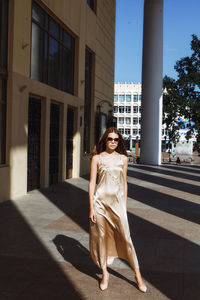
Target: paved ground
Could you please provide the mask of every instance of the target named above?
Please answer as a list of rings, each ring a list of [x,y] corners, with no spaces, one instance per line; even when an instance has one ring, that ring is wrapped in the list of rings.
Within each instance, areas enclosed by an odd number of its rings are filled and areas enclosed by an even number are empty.
[[[127,263],[117,259],[110,268],[110,278],[109,289],[103,292],[99,290],[100,271],[93,263],[90,258],[88,248],[89,237],[88,232],[88,178],[72,179],[44,190],[34,191],[15,201],[8,201],[0,204],[0,300],[74,300],[78,299],[97,300],[141,299],[155,300],[159,299],[190,300],[200,299],[200,189],[200,166],[194,165],[165,165],[158,167],[135,165],[130,165],[128,171],[129,192],[128,205],[128,214],[132,237],[138,256],[142,273],[148,287],[147,295],[142,293],[137,289],[132,271]]]

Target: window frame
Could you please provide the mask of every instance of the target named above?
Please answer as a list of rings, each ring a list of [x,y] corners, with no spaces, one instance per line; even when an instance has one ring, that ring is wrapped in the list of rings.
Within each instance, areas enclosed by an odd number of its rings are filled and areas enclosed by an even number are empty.
[[[127,113],[131,113],[131,106],[125,106],[125,112]]]
[[[7,149],[6,145],[7,141],[7,129],[6,125],[7,119],[7,91],[8,69],[8,65],[9,31],[9,25],[10,1],[6,0],[2,2],[2,8],[0,18],[1,16],[0,22],[2,22],[0,25],[0,80],[0,166],[5,165],[7,161],[7,155],[6,151]]]
[[[85,51],[85,82],[84,101],[84,122],[83,145],[83,154],[86,155],[90,153],[91,151],[90,147],[91,145],[91,132],[92,112],[92,108],[94,103],[92,103],[94,96],[94,78],[95,58],[95,54],[86,44]],[[86,58],[87,52],[91,54],[91,73],[90,80],[91,78],[90,85],[90,93],[89,106],[87,103],[87,107],[91,108],[90,109],[89,113],[88,110],[86,108],[86,100],[87,102],[86,95]],[[99,119],[101,122],[101,113],[100,111]],[[86,116],[88,116],[87,123],[86,120]],[[99,134],[100,136],[101,132],[99,129]],[[88,129],[88,134],[85,133]],[[86,138],[86,134],[88,138],[88,141]],[[86,126],[88,125],[89,127]]]
[[[31,33],[30,68],[30,77],[38,81],[46,84],[50,86],[58,89],[62,91],[70,94],[75,95],[76,88],[76,84],[77,64],[77,36],[62,22],[60,20],[47,6],[37,0],[32,0],[31,13]],[[42,80],[35,79],[32,75],[32,42],[33,30],[32,25],[33,23],[41,30],[43,35],[42,42],[42,65],[43,63],[42,70]],[[71,38],[71,42],[73,43],[73,47],[70,49],[72,57],[72,74],[70,80],[70,89],[65,89],[63,82],[63,69],[64,71],[63,65],[64,61],[60,59],[64,56],[64,49],[69,50],[64,42],[64,34],[67,33]],[[58,86],[56,87],[49,83],[49,78],[48,74],[49,68],[50,39],[55,40],[58,44],[58,59],[59,65],[57,71],[59,75],[58,78]],[[40,8],[44,15],[43,24],[40,24],[33,16],[33,8],[34,4]],[[51,21],[58,25],[58,37],[51,33],[50,25]],[[45,66],[44,60],[45,54],[45,39],[47,35],[47,61]]]
[[[118,120],[118,124],[122,124],[120,125],[124,124],[124,120],[125,122],[124,117],[119,117]],[[123,123],[122,121],[123,119]],[[120,119],[121,119],[121,120],[120,121]]]
[[[127,125],[131,125],[131,117],[125,117],[125,124]],[[129,119],[129,123],[128,121]]]
[[[131,129],[129,128],[125,128],[125,135],[130,135],[131,133]],[[128,130],[128,134],[127,132]]]
[[[139,118],[137,117],[133,117],[133,125],[138,125],[139,123]],[[137,123],[134,122],[134,118],[136,120],[137,118]]]

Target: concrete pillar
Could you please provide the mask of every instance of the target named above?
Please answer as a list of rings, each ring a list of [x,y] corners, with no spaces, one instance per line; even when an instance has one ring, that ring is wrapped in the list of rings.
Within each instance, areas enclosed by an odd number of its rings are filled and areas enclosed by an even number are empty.
[[[157,165],[161,164],[161,144],[162,122],[162,90],[163,68],[163,0],[145,0],[144,5],[144,15],[143,38],[143,53],[142,76],[142,94],[141,117],[141,157],[140,162],[144,164],[152,164]]]

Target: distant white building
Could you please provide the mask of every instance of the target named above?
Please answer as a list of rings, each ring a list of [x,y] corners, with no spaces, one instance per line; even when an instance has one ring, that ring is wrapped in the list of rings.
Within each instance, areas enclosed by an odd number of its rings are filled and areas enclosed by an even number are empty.
[[[139,83],[115,83],[114,88],[114,115],[117,119],[117,127],[120,132],[123,136],[126,142],[127,149],[134,151],[136,141],[139,141],[140,145],[141,121],[141,117],[142,85]],[[185,137],[188,130],[187,125],[187,120],[183,118],[181,119],[185,124],[186,129],[180,129],[179,132],[180,139],[176,146],[171,142],[169,140],[168,132],[164,123],[162,126],[162,151],[164,152],[169,151],[176,154],[186,154],[191,155],[193,151],[193,142],[196,140],[194,135],[188,142]]]
[[[123,136],[125,140],[129,141],[127,145],[130,145],[130,150],[133,150],[135,146],[135,142],[138,141],[140,142],[141,122],[141,103],[142,97],[141,93],[142,85],[139,83],[116,83],[114,86],[114,115],[117,119],[117,127],[120,132]],[[163,140],[166,133],[165,130],[165,126],[163,126],[162,131]]]

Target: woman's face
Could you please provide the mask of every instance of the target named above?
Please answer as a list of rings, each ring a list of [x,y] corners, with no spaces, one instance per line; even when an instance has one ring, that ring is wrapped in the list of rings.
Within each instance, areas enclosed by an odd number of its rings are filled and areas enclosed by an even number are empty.
[[[107,138],[106,141],[106,149],[109,150],[113,150],[113,151],[117,148],[119,141],[119,135],[113,132],[111,133],[109,133]]]

